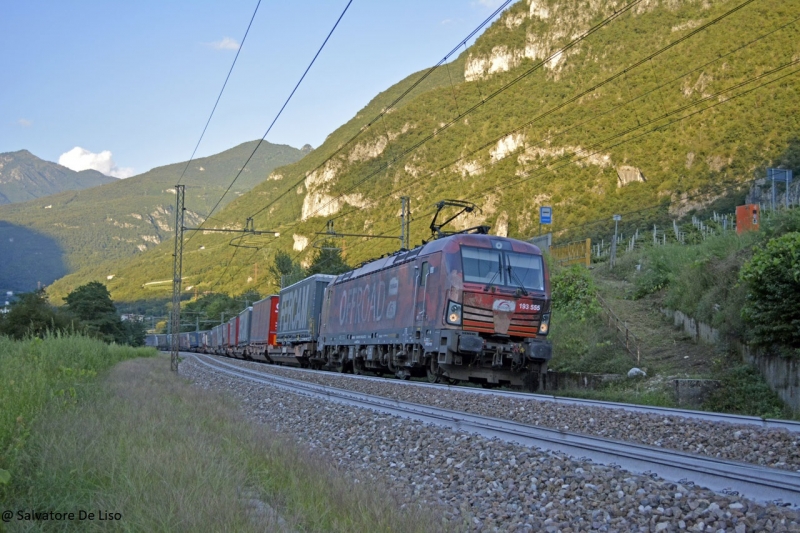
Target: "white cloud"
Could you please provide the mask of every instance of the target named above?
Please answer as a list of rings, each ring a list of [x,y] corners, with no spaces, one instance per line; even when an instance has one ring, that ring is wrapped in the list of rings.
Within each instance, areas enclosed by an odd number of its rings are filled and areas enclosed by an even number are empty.
[[[240,46],[235,40],[229,37],[225,37],[221,40],[210,43],[210,46],[216,49],[221,50],[238,50]]]
[[[30,127],[33,125],[33,121],[23,118],[22,118],[18,120],[18,124],[23,127]]]
[[[58,163],[75,171],[80,171],[90,169],[96,170],[106,175],[122,179],[130,177],[134,174],[134,169],[129,167],[118,167],[113,160],[111,151],[106,150],[99,153],[94,153],[80,147],[76,147],[64,153],[59,158]]]

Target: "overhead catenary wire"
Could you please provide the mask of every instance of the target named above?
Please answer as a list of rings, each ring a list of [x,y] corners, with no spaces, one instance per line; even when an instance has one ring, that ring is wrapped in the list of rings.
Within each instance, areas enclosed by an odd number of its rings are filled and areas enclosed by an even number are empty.
[[[287,106],[326,45],[351,5],[354,0],[348,0],[346,5],[322,43],[303,73],[263,135],[253,150],[209,213],[209,216],[214,213],[255,154]],[[201,229],[208,217],[197,226]],[[194,234],[187,240],[187,244],[191,239]]]
[[[508,6],[514,0],[507,0],[497,8],[497,9],[475,28],[463,39],[435,65],[429,69],[409,87],[379,113],[373,120],[368,123],[367,128],[363,128],[320,164],[317,169],[322,167],[328,161],[358,137],[378,120],[382,120],[385,115],[443,64],[446,64],[447,60],[473,37],[478,32]],[[252,218],[266,209],[275,203],[282,197],[301,183],[306,178],[303,178],[278,197],[255,213],[249,218]],[[222,274],[213,285],[215,288],[229,268],[226,267]],[[231,259],[235,256],[235,251]]]
[[[563,164],[553,169],[548,165],[542,165],[537,169],[546,171],[557,170],[597,154],[600,150],[606,150],[632,141],[666,128],[676,123],[729,102],[753,92],[758,89],[786,78],[800,71],[800,68],[733,95],[725,99],[664,124],[659,125],[636,136],[621,141],[609,146],[603,146],[592,152],[587,151],[586,155],[577,159],[566,155],[555,162]],[[793,66],[800,64],[800,59],[796,59],[729,87],[695,102],[682,106],[656,118],[619,133],[613,135],[600,142],[612,141],[617,139],[637,130],[701,104],[716,100],[725,94],[782,71]],[[531,179],[537,176],[530,176],[525,178],[521,178],[509,184],[491,186],[475,193],[477,195],[483,195],[490,191],[510,187]],[[666,203],[660,203],[637,211],[648,210],[667,205]],[[742,183],[733,183],[730,187],[742,186]],[[697,194],[704,195],[705,191]],[[389,194],[396,194],[396,190]],[[595,143],[595,147],[601,143]]]
[[[618,146],[623,143],[632,141],[643,136],[663,129],[681,120],[684,120],[699,113],[704,112],[717,106],[750,93],[762,87],[778,81],[792,75],[798,71],[794,71],[778,78],[764,82],[756,87],[751,88],[734,95],[727,100],[715,104],[696,111],[687,115],[671,121],[667,124],[658,125],[656,127],[633,138],[626,139],[612,146]],[[784,69],[794,65],[797,62],[790,62],[763,74],[763,75],[752,78],[734,86],[728,88],[720,92],[728,92],[737,88],[740,88],[744,85],[748,84]],[[654,121],[661,120],[677,112],[684,111],[689,107],[698,105],[708,100],[709,99],[704,99],[698,102],[694,102],[688,106],[684,106],[667,114],[662,115],[656,119],[647,122],[642,126],[652,125]],[[627,130],[614,136],[605,139],[601,142],[607,142],[611,139],[626,135],[632,132],[634,130]],[[743,45],[728,53],[729,54],[734,52],[764,37],[763,35],[747,44]],[[773,33],[795,22],[797,19],[794,20],[777,29],[768,33]],[[659,90],[667,84],[663,84],[652,90]],[[632,101],[640,98],[645,95],[641,95],[631,100]],[[664,104],[662,98],[662,109],[664,109]],[[684,74],[675,79],[677,79],[688,74]],[[719,96],[718,92],[714,97]],[[742,8],[740,4],[737,8]],[[675,81],[674,78],[670,83]],[[708,62],[705,66],[712,62]],[[569,162],[571,163],[575,161],[574,160]],[[737,187],[737,184],[732,185]],[[744,4],[750,3],[749,1]],[[718,58],[713,61],[719,60]],[[395,194],[393,192],[389,194]],[[646,61],[650,59],[645,59]]]
[[[180,176],[177,182],[180,185],[191,162],[194,158],[217,107],[228,82],[237,60],[251,28],[254,19],[260,6],[261,0],[258,0],[257,4],[254,10],[243,37],[241,43],[237,49],[236,53],[230,68],[207,121],[203,129],[195,147]]]
[[[317,59],[354,0],[349,0],[321,45],[291,92],[250,155],[234,177],[230,184],[212,209],[207,217],[198,225],[198,229],[202,228],[203,224],[209,219],[245,168],[267,136],[277,121]],[[218,285],[228,270],[231,263],[235,257],[239,248],[234,246],[234,250],[228,263],[222,274],[212,286],[212,289]],[[197,232],[194,232],[187,241],[187,245],[190,240]]]
[[[481,101],[471,106],[451,120],[443,124],[401,153],[387,162],[382,164],[373,172],[352,186],[350,190],[367,180],[385,170],[391,165],[397,162],[416,150],[461,120],[469,115],[535,72],[544,67],[547,62],[569,50],[630,10],[644,0],[633,0],[581,34],[573,39],[566,45],[536,63],[524,72],[481,99]],[[254,217],[273,205],[305,180],[305,176],[294,183],[285,191],[250,216]],[[317,208],[314,213],[318,212],[340,198],[346,193],[342,194]],[[747,0],[751,2],[755,0]]]
[[[486,142],[477,148],[446,164],[436,169],[405,183],[400,189],[395,189],[377,199],[379,201],[395,194],[413,184],[425,180],[459,162],[491,146],[509,135],[519,132],[545,117],[577,101],[630,71],[648,62],[652,65],[652,59],[681,43],[738,11],[754,0],[747,0],[676,40],[669,43],[658,50],[646,56],[596,84],[554,107],[547,110],[523,124],[505,132]],[[741,45],[709,61],[702,65],[673,78],[669,81],[625,102],[621,103],[602,113],[542,139],[536,142],[533,147],[579,127],[628,105],[683,78],[731,55],[797,22],[800,18],[798,17]],[[343,192],[340,196],[347,194],[363,182],[384,170],[380,168]],[[338,215],[334,219],[341,218],[353,211],[347,211]],[[529,146],[526,140],[525,145]],[[485,168],[486,164],[480,167]]]
[[[433,174],[461,161],[481,150],[485,149],[507,136],[515,133],[583,98],[611,82],[625,75],[630,71],[642,65],[653,58],[665,52],[745,7],[756,0],[745,0],[745,1],[712,20],[700,26],[689,33],[672,42],[613,75],[585,90],[566,101],[542,113],[524,124],[506,132],[494,138],[467,154],[431,173],[425,174],[428,178]],[[437,134],[437,129],[432,135],[415,145],[387,163],[383,164],[374,171],[351,186],[326,204],[319,206],[315,212],[318,212],[331,203],[340,199],[368,180],[386,170],[391,165]],[[550,56],[505,86],[509,86],[529,74],[551,58],[557,56],[573,45],[575,41]],[[482,105],[504,88],[502,87],[471,109]],[[465,112],[451,121],[448,126],[463,118],[469,112]],[[421,178],[416,178],[412,183],[418,182]],[[604,21],[597,25],[607,23]]]
[[[463,46],[510,4],[514,0],[507,0],[502,4],[476,27],[449,52],[435,65],[427,70],[394,100],[384,107],[380,112],[355,134],[343,143],[320,163],[307,173],[310,174],[322,168],[330,161],[364,133],[393,109],[426,79],[444,64],[447,65],[447,60]],[[257,211],[249,216],[253,218],[273,205],[284,196],[293,190],[305,180],[305,177],[295,182],[282,193]]]
[[[729,92],[735,90],[796,65],[800,64],[800,57],[761,74],[748,79],[696,101],[673,110],[641,124],[611,136],[593,145],[591,149],[597,147],[600,143],[616,139],[671,116],[687,110],[700,104],[715,100]],[[709,106],[655,127],[638,135],[611,145],[603,146],[592,152],[588,149],[582,150],[586,155],[576,160],[571,160],[566,163],[573,163],[587,158],[597,154],[602,150],[608,150],[640,138],[644,136],[666,128],[676,123],[734,100],[765,86],[786,78],[800,71],[798,69],[731,96],[721,101],[716,102]],[[502,185],[502,187],[509,187],[531,179],[532,177],[518,179],[511,183]],[[478,192],[478,194],[501,187],[495,186]]]

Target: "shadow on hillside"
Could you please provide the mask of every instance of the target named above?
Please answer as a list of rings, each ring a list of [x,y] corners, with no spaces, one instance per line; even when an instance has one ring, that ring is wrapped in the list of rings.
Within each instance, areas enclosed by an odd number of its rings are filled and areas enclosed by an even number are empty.
[[[65,261],[65,255],[64,251],[55,239],[27,228],[9,223],[4,221],[0,221],[0,292],[3,296],[5,291],[24,292],[29,292],[36,289],[40,285],[47,285],[68,273]]]

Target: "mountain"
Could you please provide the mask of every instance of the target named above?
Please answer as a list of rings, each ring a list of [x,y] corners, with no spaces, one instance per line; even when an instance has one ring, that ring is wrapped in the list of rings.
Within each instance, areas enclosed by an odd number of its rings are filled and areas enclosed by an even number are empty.
[[[230,203],[212,222],[219,227],[243,227],[249,215],[257,228],[280,233],[235,240],[219,234],[195,235],[186,244],[183,264],[188,292],[213,290],[237,294],[246,289],[275,290],[264,274],[276,250],[285,250],[308,263],[330,219],[339,233],[399,236],[400,196],[410,196],[412,245],[429,238],[434,203],[446,197],[471,201],[481,208],[454,222],[457,230],[486,223],[498,234],[527,239],[539,232],[538,207],[553,207],[553,230],[561,241],[608,235],[613,229],[612,214],[623,214],[623,226],[639,227],[676,220],[724,201],[733,202],[743,187],[767,166],[776,165],[800,133],[796,104],[800,90],[793,21],[800,17],[800,3],[765,0],[741,5],[733,0],[650,0],[628,3],[567,0],[518,1],[455,60],[435,70],[415,87],[426,71],[414,74],[383,92],[301,161],[273,170],[268,179]],[[116,276],[108,284],[116,299],[130,300],[168,295],[145,283],[171,278],[172,244],[165,244],[129,260],[96,265],[64,278],[51,288],[56,294],[89,280]],[[352,265],[398,248],[398,240],[345,237],[334,239]],[[394,100],[410,90],[396,106]]]
[[[26,150],[0,154],[0,204],[23,202],[69,190],[81,190],[117,181],[117,179],[103,174],[94,170],[86,170],[77,172],[58,164],[42,160]]]
[[[17,229],[21,228],[55,242],[63,251],[62,261],[68,272],[96,265],[108,260],[130,257],[148,250],[174,234],[175,186],[187,164],[183,162],[156,168],[136,176],[81,191],[67,191],[28,202],[0,206],[0,220]],[[256,146],[257,141],[250,141],[215,155],[192,161],[182,180],[186,187],[185,203],[187,225],[196,224],[210,211]],[[223,206],[267,177],[274,168],[297,161],[305,154],[294,147],[263,142],[226,197],[220,202]],[[29,270],[31,266],[22,258],[9,267],[19,271]],[[45,284],[51,283],[55,278],[38,280]],[[0,287],[7,285],[6,280],[0,277]]]

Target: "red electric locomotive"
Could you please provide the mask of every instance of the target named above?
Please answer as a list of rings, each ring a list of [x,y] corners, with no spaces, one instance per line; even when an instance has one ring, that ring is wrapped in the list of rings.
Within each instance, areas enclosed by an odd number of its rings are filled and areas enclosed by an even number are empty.
[[[511,385],[537,390],[552,355],[551,344],[545,340],[549,328],[550,305],[549,279],[541,252],[535,245],[513,239],[482,234],[456,234],[441,238],[414,249],[376,260],[337,277],[325,290],[316,355],[327,365],[341,370],[391,372],[402,378],[427,374],[430,381],[472,381],[486,386]]]

